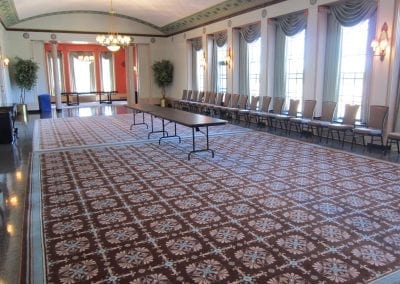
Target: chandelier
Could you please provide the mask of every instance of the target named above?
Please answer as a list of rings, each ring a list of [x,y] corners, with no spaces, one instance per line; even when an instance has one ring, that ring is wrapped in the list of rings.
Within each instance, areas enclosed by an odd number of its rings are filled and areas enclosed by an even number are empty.
[[[107,47],[107,49],[113,52],[117,51],[122,47],[128,46],[131,42],[131,38],[128,36],[119,35],[117,32],[113,32],[113,27],[115,12],[114,8],[113,10],[112,0],[110,0],[110,11],[111,27],[111,31],[107,34],[101,34],[96,36],[96,40],[99,44]]]

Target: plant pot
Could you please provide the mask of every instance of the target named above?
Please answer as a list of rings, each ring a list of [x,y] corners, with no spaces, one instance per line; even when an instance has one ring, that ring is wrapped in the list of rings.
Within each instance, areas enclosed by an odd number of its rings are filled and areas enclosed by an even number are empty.
[[[25,104],[17,104],[17,115],[16,120],[20,122],[27,123],[28,119],[27,105]]]
[[[165,98],[161,98],[160,102],[160,106],[163,107],[167,106],[166,105],[166,99]]]

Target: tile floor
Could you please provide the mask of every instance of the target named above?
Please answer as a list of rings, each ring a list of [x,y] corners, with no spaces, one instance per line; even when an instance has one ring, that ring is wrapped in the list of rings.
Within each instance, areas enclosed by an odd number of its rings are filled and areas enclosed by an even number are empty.
[[[34,121],[41,118],[39,114],[30,114],[26,124],[19,122],[16,123],[19,133],[19,137],[14,145],[0,145],[0,257],[0,284],[5,283],[19,283],[20,268],[22,249],[22,231],[24,219],[23,215],[29,179],[29,162],[32,149],[32,138],[34,125]],[[97,116],[127,113],[127,109],[123,105],[114,103],[113,105],[91,105],[76,107],[65,107],[62,112],[58,113],[54,111],[45,117],[48,119],[60,117],[87,116]],[[367,155],[378,159],[382,159],[400,164],[400,155],[394,150],[383,156],[382,151],[374,150],[369,152],[361,146],[357,146],[351,151],[349,144],[346,144],[343,150],[363,155]],[[341,149],[341,145],[336,141],[330,141],[326,145],[324,141],[320,144],[330,147]],[[310,138],[292,134],[293,139],[294,138],[312,142]],[[276,135],[285,135],[285,134],[278,131]]]

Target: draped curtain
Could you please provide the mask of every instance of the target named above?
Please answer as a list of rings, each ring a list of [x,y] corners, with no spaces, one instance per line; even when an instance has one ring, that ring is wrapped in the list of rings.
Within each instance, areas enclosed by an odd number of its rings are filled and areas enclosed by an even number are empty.
[[[52,54],[51,53],[47,53],[47,63],[48,69],[47,69],[50,88],[50,94],[51,96],[55,96],[55,84],[54,71],[53,69],[58,67],[59,69],[59,78],[58,78],[61,89],[61,92],[65,92],[64,75],[64,70],[63,65],[62,54],[59,50],[57,53],[57,58],[58,64],[55,63],[57,62],[53,62]]]
[[[261,34],[261,27],[260,23],[254,23],[256,24],[251,24],[241,28],[239,32],[240,33],[239,42],[239,90],[240,94],[250,95],[249,71],[249,61],[248,48],[248,44],[251,43],[259,38]]]
[[[211,87],[213,92],[218,92],[218,77],[219,79],[218,69],[219,65],[218,64],[218,47],[222,47],[226,44],[227,40],[227,31],[221,31],[213,34],[212,51],[212,56],[211,61],[212,59],[211,66]]]
[[[71,86],[73,91],[76,92],[92,92],[96,90],[95,81],[95,74],[94,63],[85,62],[84,64],[88,64],[88,65],[87,69],[90,75],[89,79],[90,77],[89,85],[82,84],[78,84],[78,80],[82,80],[82,78],[76,78],[78,77],[76,68],[75,64],[79,63],[79,56],[93,56],[93,52],[70,52],[70,62],[73,64],[70,64],[70,70]],[[88,88],[83,89],[79,89],[78,85],[79,86],[84,86]]]
[[[328,17],[327,39],[326,43],[325,66],[323,92],[323,99],[326,101],[338,101],[339,83],[339,76],[341,51],[340,50],[342,34],[342,26],[348,27],[356,25],[365,20],[370,18],[369,29],[368,42],[371,42],[374,37],[375,32],[376,18],[377,2],[374,0],[346,0],[330,7],[330,13]],[[371,62],[367,59],[366,72],[366,76],[364,82],[364,94],[365,94],[371,71]],[[372,58],[371,50],[368,49],[369,54],[368,58]],[[364,108],[366,108],[366,104],[364,104]],[[360,112],[365,114],[365,111]]]
[[[194,45],[192,45],[192,88],[193,90],[197,90],[198,89],[197,74],[197,51]]]
[[[291,14],[283,16],[277,18],[275,22],[277,26],[276,33],[275,48],[274,89],[274,97],[284,97],[286,92],[285,65],[285,56],[286,36],[292,36],[300,32],[306,28],[307,20],[307,15],[302,11],[300,12]]]
[[[341,48],[340,50],[342,34],[341,33],[342,31],[341,26],[333,14],[329,14],[327,21],[327,29],[326,46],[325,57],[324,74],[323,97],[323,101],[331,101],[336,102],[338,101],[339,75],[340,66]]]
[[[222,31],[214,33],[214,40],[217,46],[220,47],[224,46],[226,44],[227,40],[227,31]]]
[[[211,91],[216,92],[218,91],[218,66],[217,45],[215,39],[216,38],[213,38],[212,45],[211,64],[210,73],[211,71]]]
[[[198,90],[198,85],[197,78],[198,80],[197,67],[198,64],[197,59],[197,52],[201,50],[202,50],[202,38],[200,37],[191,40],[192,46],[192,89],[194,90]]]
[[[111,91],[116,89],[115,86],[115,79],[114,72],[113,57],[112,52],[101,52],[100,56],[101,58],[101,62],[102,82],[102,91]],[[106,74],[105,70],[106,66],[103,65],[105,64],[109,65],[108,66],[109,74]],[[107,86],[106,82],[108,82],[110,86]],[[107,76],[108,78],[105,77]]]

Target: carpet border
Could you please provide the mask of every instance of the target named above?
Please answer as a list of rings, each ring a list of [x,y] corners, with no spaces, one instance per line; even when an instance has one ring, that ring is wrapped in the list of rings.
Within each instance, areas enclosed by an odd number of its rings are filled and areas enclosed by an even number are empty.
[[[28,199],[27,216],[26,218],[27,222],[26,238],[29,242],[26,246],[27,250],[26,254],[27,258],[26,268],[25,283],[45,283],[44,280],[45,270],[46,266],[44,256],[43,236],[42,232],[43,228],[41,204],[41,192],[40,181],[41,177],[40,170],[40,161],[39,154],[34,152],[32,156],[31,171],[31,177],[30,190]]]

